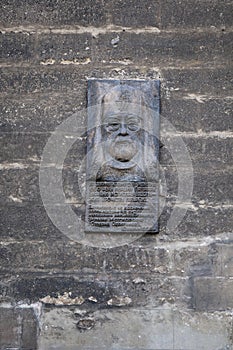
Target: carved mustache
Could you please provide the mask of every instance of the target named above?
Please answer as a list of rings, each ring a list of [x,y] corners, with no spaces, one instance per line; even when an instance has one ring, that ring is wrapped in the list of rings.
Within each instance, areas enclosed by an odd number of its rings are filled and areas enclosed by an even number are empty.
[[[126,136],[118,136],[114,141],[115,144],[122,143],[132,143],[135,141],[131,139],[133,138]]]

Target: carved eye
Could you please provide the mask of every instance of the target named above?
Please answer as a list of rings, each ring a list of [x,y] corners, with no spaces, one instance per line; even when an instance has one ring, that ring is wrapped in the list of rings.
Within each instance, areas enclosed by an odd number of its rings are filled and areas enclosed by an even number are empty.
[[[128,125],[128,129],[132,131],[136,131],[140,128],[139,127],[137,124],[131,123],[129,124]]]
[[[107,129],[110,131],[116,131],[120,128],[120,124],[118,123],[110,123],[112,124],[107,124]]]

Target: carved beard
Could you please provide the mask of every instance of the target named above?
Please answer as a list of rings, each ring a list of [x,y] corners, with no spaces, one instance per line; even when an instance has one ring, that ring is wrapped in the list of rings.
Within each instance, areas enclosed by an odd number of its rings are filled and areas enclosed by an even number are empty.
[[[115,141],[112,142],[109,148],[109,152],[112,157],[117,160],[122,162],[126,162],[131,160],[137,153],[138,152],[137,145],[136,141],[131,139],[132,138],[124,137],[119,137],[121,136],[117,137]]]

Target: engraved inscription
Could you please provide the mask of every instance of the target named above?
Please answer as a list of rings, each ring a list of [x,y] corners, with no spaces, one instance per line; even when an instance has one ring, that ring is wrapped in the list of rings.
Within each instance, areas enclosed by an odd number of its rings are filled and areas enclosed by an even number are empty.
[[[127,231],[129,227],[135,227],[142,218],[146,219],[151,217],[151,205],[147,204],[148,193],[150,192],[152,197],[156,198],[157,194],[154,183],[138,182],[129,183],[131,182],[100,182],[98,183],[90,182],[88,187],[89,193],[88,192],[89,203],[87,207],[87,212],[89,223],[97,227],[113,228],[120,227],[122,231]]]
[[[158,199],[158,146],[159,112],[159,85],[157,81],[135,81],[89,80],[88,106],[88,133],[86,197],[86,209],[85,228],[86,232],[126,232],[157,231]]]

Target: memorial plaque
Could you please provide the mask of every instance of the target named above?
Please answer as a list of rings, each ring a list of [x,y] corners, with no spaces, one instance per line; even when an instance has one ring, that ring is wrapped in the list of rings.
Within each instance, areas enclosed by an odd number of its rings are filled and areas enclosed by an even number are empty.
[[[158,167],[159,141],[159,81],[151,80],[108,80],[90,79],[88,83],[88,122],[87,145],[86,198],[85,232],[119,232],[123,233],[142,232],[158,232],[158,184],[159,176]]]

